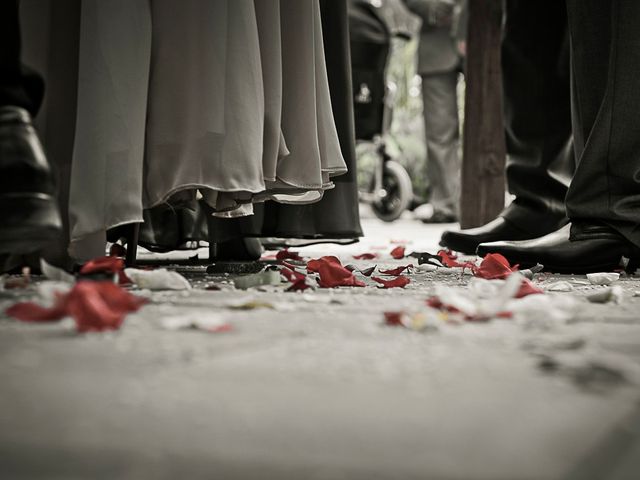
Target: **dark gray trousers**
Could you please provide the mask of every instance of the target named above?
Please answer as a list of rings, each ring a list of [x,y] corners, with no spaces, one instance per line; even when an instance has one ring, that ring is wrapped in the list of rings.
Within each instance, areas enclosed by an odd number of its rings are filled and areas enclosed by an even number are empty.
[[[506,19],[502,50],[502,63],[504,98],[504,113],[507,153],[506,172],[508,191],[516,197],[514,203],[502,214],[506,219],[528,231],[553,231],[566,219],[564,201],[575,165],[571,142],[571,128],[569,48],[567,30],[567,15],[565,2],[556,0],[506,0]]]
[[[567,212],[576,227],[584,223],[605,223],[623,235],[634,244],[640,246],[640,0],[567,0],[572,49],[573,125],[578,166],[566,199]]]
[[[446,72],[422,75],[422,87],[427,155],[427,171],[430,187],[430,202],[433,206],[435,211],[457,216],[458,212],[460,176],[461,163],[459,153],[459,128],[457,94],[458,70]]]

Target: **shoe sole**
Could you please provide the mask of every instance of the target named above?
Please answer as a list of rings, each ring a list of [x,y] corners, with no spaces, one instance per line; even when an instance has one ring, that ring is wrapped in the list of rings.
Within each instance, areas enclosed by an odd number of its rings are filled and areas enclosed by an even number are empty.
[[[613,262],[585,265],[580,265],[579,268],[566,266],[557,266],[550,264],[544,264],[544,272],[569,275],[581,275],[589,273],[608,272],[615,270],[619,270],[623,269],[629,273],[631,269],[635,270],[638,264],[635,258],[631,258],[627,267],[611,263]],[[534,267],[536,265],[527,261],[519,262],[517,258],[513,257],[509,257],[509,260],[512,265],[519,265],[519,269],[522,270]]]
[[[36,252],[41,250],[53,241],[62,232],[62,223],[56,200],[50,195],[39,193],[17,193],[0,195],[0,254],[22,255]]]
[[[443,243],[443,241],[439,242],[439,246],[446,249],[466,255],[475,255],[477,247],[478,247],[479,243],[472,244],[472,243],[467,244],[459,242],[453,241],[454,242],[448,241]]]

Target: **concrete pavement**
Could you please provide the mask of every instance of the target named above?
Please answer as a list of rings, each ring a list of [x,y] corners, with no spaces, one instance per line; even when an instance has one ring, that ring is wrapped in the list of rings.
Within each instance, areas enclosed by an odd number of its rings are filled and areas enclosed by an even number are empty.
[[[224,283],[222,292],[201,288],[226,278],[207,276],[201,268],[182,270],[196,288],[187,292],[146,292],[152,302],[128,318],[118,333],[76,335],[69,321],[53,325],[28,325],[0,316],[0,478],[265,479],[632,479],[640,469],[640,304],[638,276],[618,281],[624,295],[619,304],[589,304],[584,297],[596,289],[580,277],[543,276],[535,281],[543,288],[560,280],[572,283],[572,292],[550,292],[544,295],[576,298],[572,318],[553,322],[548,311],[522,320],[496,320],[486,323],[442,324],[422,332],[383,325],[384,310],[420,310],[439,284],[464,291],[471,277],[442,271],[411,274],[412,283],[404,289],[381,290],[376,287],[321,289],[305,294],[285,292],[283,287],[241,292]],[[408,250],[436,251],[441,226],[425,226],[406,218],[389,225],[368,217],[363,221],[367,238],[351,246],[318,245],[296,250],[308,258],[334,253],[346,262],[368,267],[376,261],[354,261],[351,255],[374,250],[382,254],[378,266],[397,266],[408,262],[387,257],[393,241],[406,241]],[[166,329],[163,319],[187,315],[231,323],[234,330],[222,333]],[[0,293],[0,310],[34,292],[13,290]],[[228,306],[249,301],[264,301],[275,307],[238,311]]]

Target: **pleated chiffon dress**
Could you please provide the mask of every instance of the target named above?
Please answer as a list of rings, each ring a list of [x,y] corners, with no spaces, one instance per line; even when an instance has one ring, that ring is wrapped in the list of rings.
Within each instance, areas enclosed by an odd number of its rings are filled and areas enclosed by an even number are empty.
[[[70,255],[80,260],[86,260],[104,254],[106,230],[120,225],[143,221],[142,199],[144,144],[146,125],[147,97],[151,52],[151,26],[148,0],[81,0],[76,126],[69,192]]]
[[[71,175],[70,204],[71,254],[80,261],[101,254],[108,230],[127,223],[142,222],[144,209],[161,206],[176,207],[192,205],[200,197],[217,216],[251,215],[253,203],[271,199],[292,204],[320,201],[325,190],[333,187],[332,177],[347,172],[333,116],[325,58],[319,2],[315,0],[187,0],[177,3],[167,0],[114,0],[107,5],[99,0],[82,0],[81,13],[77,122]]]

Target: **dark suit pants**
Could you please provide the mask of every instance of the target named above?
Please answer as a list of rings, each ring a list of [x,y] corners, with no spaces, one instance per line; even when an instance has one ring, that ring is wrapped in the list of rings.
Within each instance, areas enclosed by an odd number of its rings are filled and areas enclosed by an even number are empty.
[[[566,200],[567,212],[576,227],[583,223],[606,223],[636,245],[640,246],[640,2],[636,0],[567,0],[572,41],[573,105],[574,133],[578,166]]]
[[[44,90],[44,83],[40,76],[23,65],[20,58],[21,50],[21,43],[18,10],[18,0],[1,0],[0,5],[0,106],[7,105],[19,106],[28,110],[32,115],[36,113],[42,101]]]
[[[532,222],[543,231],[556,229],[558,222],[565,218],[564,201],[575,163],[571,143],[571,122],[567,19],[565,2],[555,0],[508,0],[506,4],[506,19],[502,55],[505,123],[507,150],[506,176],[509,192],[516,197],[515,201],[503,214],[507,219],[530,231]]]

